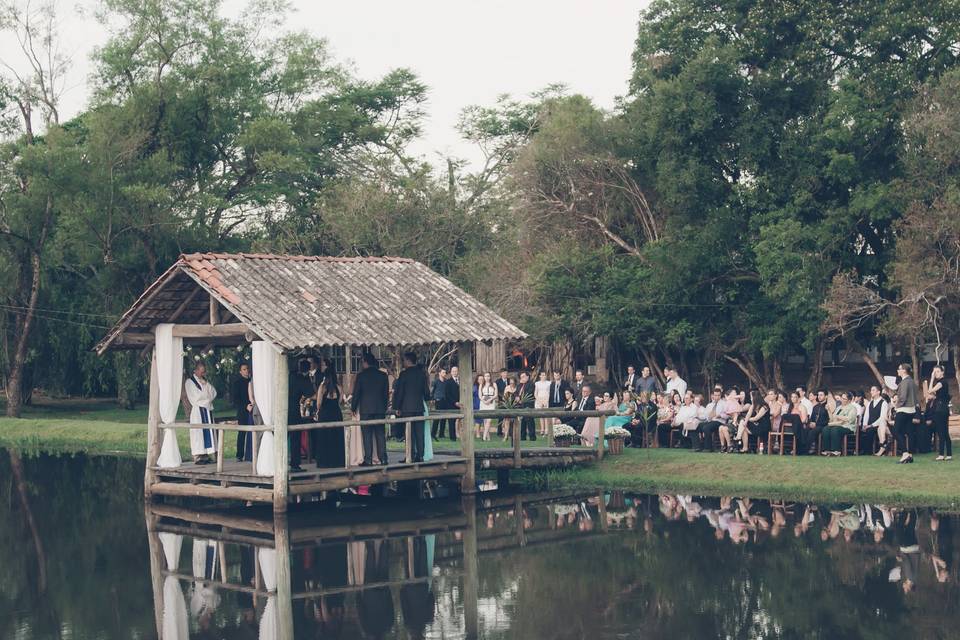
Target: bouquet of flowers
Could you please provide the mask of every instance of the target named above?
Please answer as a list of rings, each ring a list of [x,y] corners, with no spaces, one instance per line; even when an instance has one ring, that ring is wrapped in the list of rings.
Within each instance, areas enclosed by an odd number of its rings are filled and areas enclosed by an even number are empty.
[[[605,428],[605,438],[609,439],[614,438],[625,438],[630,437],[630,432],[622,427],[617,426],[613,427]]]
[[[554,445],[560,447],[568,447],[573,444],[577,437],[575,429],[568,425],[564,424],[558,424],[553,427],[554,441]]]

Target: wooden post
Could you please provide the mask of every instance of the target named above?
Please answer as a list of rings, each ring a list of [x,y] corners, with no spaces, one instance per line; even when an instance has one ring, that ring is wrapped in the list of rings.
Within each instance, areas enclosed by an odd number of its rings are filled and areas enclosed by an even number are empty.
[[[470,640],[478,639],[478,557],[477,530],[476,498],[472,496],[463,497],[462,503],[466,517],[466,527],[463,537],[463,563],[464,567],[463,582],[463,598],[465,629],[465,639]]]
[[[521,495],[519,494],[515,497],[514,510],[516,531],[518,546],[521,548],[525,547],[526,543],[523,513],[523,501]]]
[[[599,422],[597,444],[596,442],[597,450],[597,459],[598,461],[602,460],[604,454],[605,436],[605,428],[606,416],[604,415],[598,417]]]
[[[160,452],[161,440],[159,397],[159,380],[156,347],[154,347],[151,359],[148,418],[147,431],[147,458],[144,479],[144,493],[146,500],[150,499],[152,492],[152,486],[156,481],[156,475],[153,469],[156,465]]]
[[[289,457],[287,420],[288,412],[288,365],[286,353],[277,353],[274,358],[275,362],[273,393],[273,414],[271,422],[274,438],[274,482],[273,491],[275,512],[283,512],[287,511],[288,491]]]
[[[520,437],[521,433],[521,426],[522,418],[518,417],[512,420],[511,425],[511,429],[513,437],[514,463],[514,468],[520,469],[522,465],[521,446],[521,441]]]
[[[598,495],[599,500],[598,505],[598,519],[599,517],[602,531],[608,531],[607,515],[605,497],[605,491],[601,489]]]
[[[291,577],[291,555],[288,524],[285,514],[277,514],[274,519],[274,527],[276,558],[276,584],[278,640],[294,640],[292,602]]]
[[[412,462],[412,443],[411,439],[412,433],[412,422],[405,422],[405,462],[410,463]]]
[[[162,570],[165,564],[162,547],[155,526],[157,518],[149,511],[149,504],[145,513],[150,559],[151,580],[154,604],[155,620],[157,628],[157,638],[162,638],[163,620],[163,575]],[[170,571],[176,571],[178,567],[171,567]]]
[[[548,438],[547,447],[553,447],[555,442],[554,437],[554,432],[555,418],[548,418],[548,433],[547,440]]]
[[[461,342],[458,346],[458,362],[460,377],[460,402],[461,412],[463,416],[460,437],[462,454],[467,460],[467,468],[461,484],[461,492],[468,494],[476,493],[476,474],[474,444],[474,418],[472,385],[473,385],[472,359],[474,346],[473,342]]]
[[[219,304],[216,298],[212,294],[209,297],[209,323],[211,326],[219,324],[220,320],[219,308]]]
[[[224,441],[224,436],[225,432],[222,428],[217,431],[217,462],[216,460],[217,473],[223,473],[224,457],[224,450],[225,446]]]

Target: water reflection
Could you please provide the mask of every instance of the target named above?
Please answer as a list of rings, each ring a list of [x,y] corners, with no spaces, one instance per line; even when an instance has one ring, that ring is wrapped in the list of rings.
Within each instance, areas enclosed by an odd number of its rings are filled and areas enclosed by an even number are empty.
[[[960,621],[955,515],[926,509],[867,504],[829,505],[676,495],[637,495],[621,492],[483,493],[474,500],[359,504],[311,505],[280,519],[256,509],[198,509],[166,504],[144,508],[139,500],[143,465],[131,460],[39,457],[16,459],[0,451],[0,567],[0,637],[33,640],[51,638],[273,639],[306,638],[899,638],[949,638]]]

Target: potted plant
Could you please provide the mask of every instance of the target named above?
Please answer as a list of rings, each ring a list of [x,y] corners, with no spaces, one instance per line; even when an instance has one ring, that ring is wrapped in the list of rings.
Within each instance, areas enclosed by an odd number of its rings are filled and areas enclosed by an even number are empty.
[[[554,426],[553,432],[554,434],[554,446],[559,447],[571,447],[577,438],[577,434],[574,428],[565,424],[559,424]]]
[[[609,453],[614,455],[621,454],[623,451],[626,438],[630,436],[630,432],[620,426],[607,428],[605,431],[605,438],[607,442]]]

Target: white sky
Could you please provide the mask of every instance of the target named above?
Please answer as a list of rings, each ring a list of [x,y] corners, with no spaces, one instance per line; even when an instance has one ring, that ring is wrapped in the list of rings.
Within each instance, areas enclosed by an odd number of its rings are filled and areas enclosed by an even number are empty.
[[[616,97],[626,92],[638,16],[646,0],[355,0],[351,1],[296,0],[288,28],[303,29],[328,39],[336,59],[351,62],[357,75],[370,80],[400,66],[412,69],[430,89],[424,137],[413,149],[434,162],[448,155],[476,159],[476,151],[459,139],[455,126],[461,108],[471,104],[492,104],[502,92],[522,98],[551,83],[565,83],[571,91],[589,96],[600,107],[611,108]],[[92,0],[81,0],[76,5],[59,0],[64,49],[73,55],[74,63],[60,113],[65,120],[84,108],[87,100],[86,79],[91,69],[88,58],[92,48],[104,42],[105,34],[88,14],[95,5]],[[16,54],[15,42],[6,34],[0,41],[0,59],[6,61]],[[227,12],[244,5],[240,0],[229,0]]]

